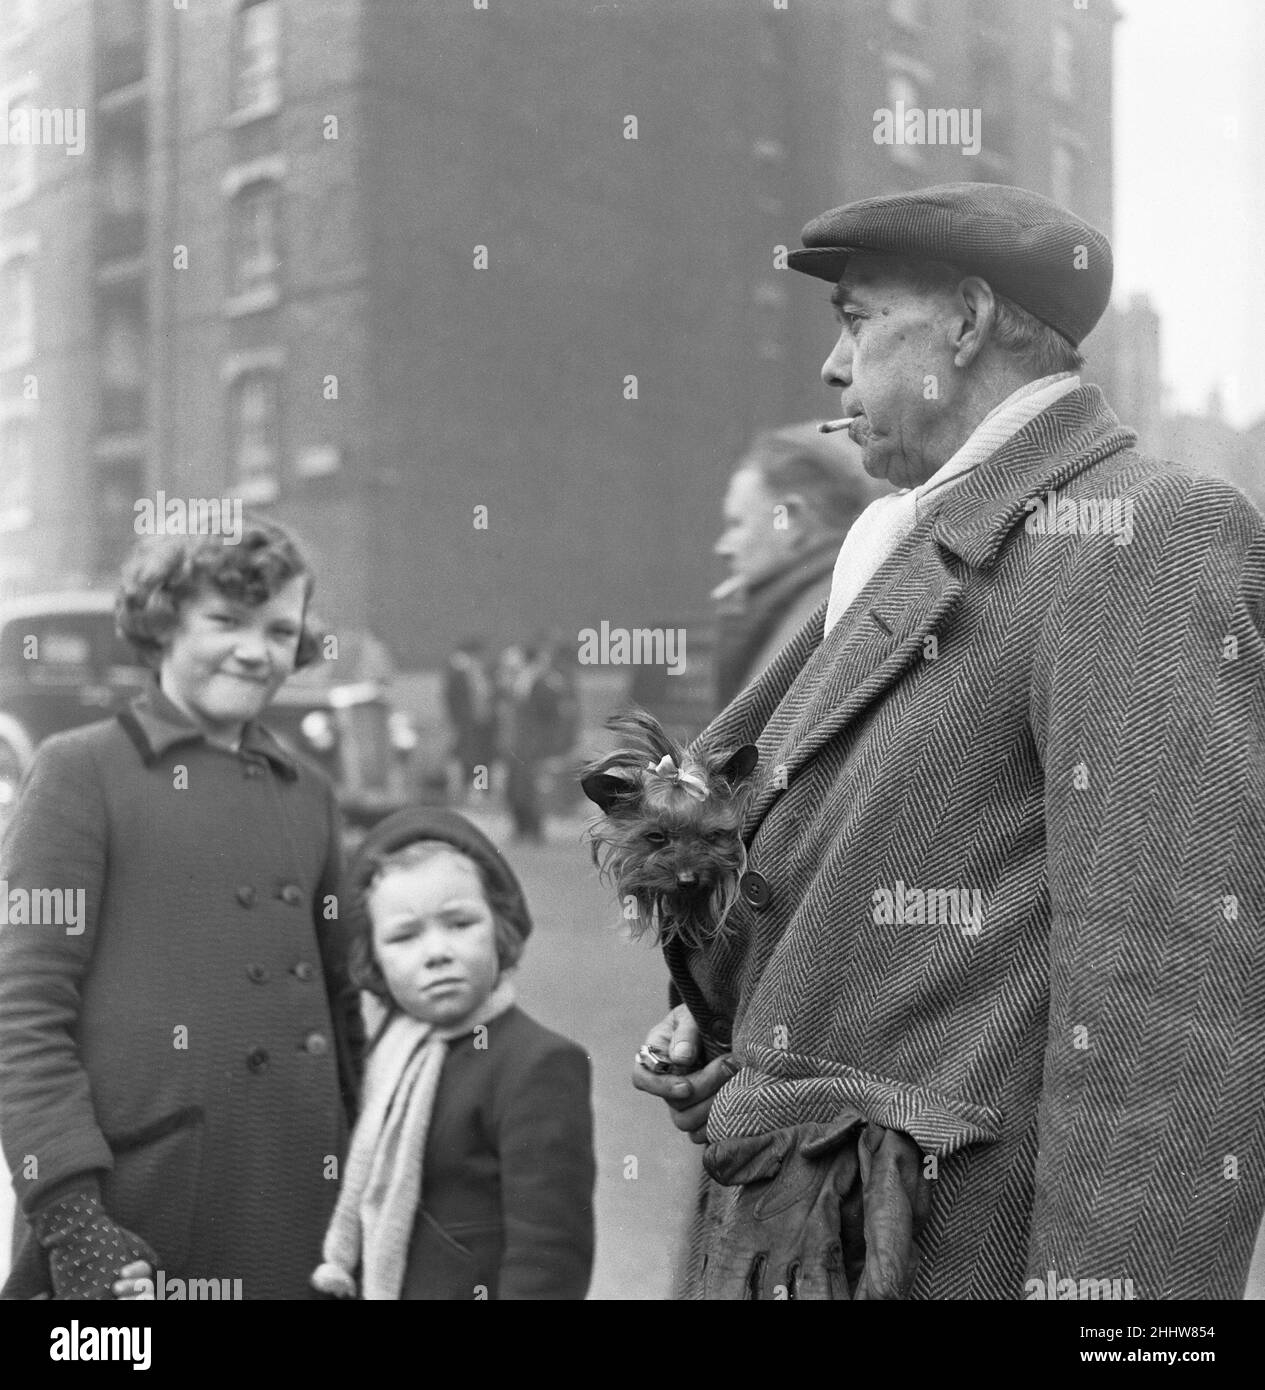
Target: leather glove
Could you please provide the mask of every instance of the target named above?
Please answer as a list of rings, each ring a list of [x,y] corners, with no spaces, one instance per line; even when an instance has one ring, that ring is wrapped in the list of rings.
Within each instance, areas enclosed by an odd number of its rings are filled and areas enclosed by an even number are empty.
[[[917,1265],[915,1237],[929,1206],[929,1191],[921,1171],[921,1151],[907,1135],[869,1123],[857,1112],[844,1112],[831,1121],[788,1127],[762,1135],[722,1140],[707,1147],[703,1165],[716,1181],[737,1191],[721,1195],[707,1234],[702,1296],[707,1299],[761,1299],[832,1300],[899,1299],[906,1296]]]
[[[159,1257],[144,1240],[114,1222],[103,1209],[97,1191],[89,1187],[72,1190],[44,1205],[28,1218],[39,1244],[46,1250],[54,1300],[112,1300],[112,1284],[120,1278],[120,1271],[133,1261],[144,1260],[157,1270]]]

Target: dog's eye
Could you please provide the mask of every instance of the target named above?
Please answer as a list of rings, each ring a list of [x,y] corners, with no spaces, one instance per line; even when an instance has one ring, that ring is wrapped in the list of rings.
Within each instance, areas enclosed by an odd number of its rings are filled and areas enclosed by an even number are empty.
[[[667,837],[663,832],[655,831],[647,831],[644,837],[647,843],[654,845],[661,845],[667,843]]]

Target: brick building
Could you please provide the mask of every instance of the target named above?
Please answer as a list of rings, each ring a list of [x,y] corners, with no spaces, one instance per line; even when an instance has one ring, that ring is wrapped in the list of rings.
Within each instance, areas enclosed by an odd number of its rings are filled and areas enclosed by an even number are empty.
[[[85,112],[87,149],[0,147],[0,439],[0,593],[105,577],[129,542],[138,497],[241,495],[298,526],[320,557],[322,609],[337,622],[372,623],[405,664],[433,666],[469,630],[502,642],[538,626],[663,623],[699,611],[718,571],[711,554],[725,475],[753,432],[770,424],[832,412],[817,372],[833,333],[823,287],[777,267],[809,215],[852,198],[959,178],[1022,183],[1052,194],[1111,231],[1111,6],[1023,0],[797,0],[736,6],[725,0],[594,6],[570,0],[426,0],[8,0],[0,66],[5,101]],[[876,109],[979,111],[978,146],[875,143]]]

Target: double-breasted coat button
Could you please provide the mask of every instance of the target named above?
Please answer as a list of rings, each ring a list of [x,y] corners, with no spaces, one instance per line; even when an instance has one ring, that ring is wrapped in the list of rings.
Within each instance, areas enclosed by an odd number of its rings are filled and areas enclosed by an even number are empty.
[[[269,1054],[264,1048],[255,1048],[247,1056],[247,1064],[250,1070],[257,1073],[265,1070],[269,1063]]]
[[[314,1031],[305,1038],[303,1046],[305,1051],[311,1056],[323,1056],[329,1051],[329,1042],[324,1034]]]
[[[254,905],[256,898],[256,891],[251,885],[240,885],[236,891],[236,897],[238,902],[244,907],[248,908]]]
[[[266,968],[261,965],[256,963],[252,963],[247,966],[247,975],[254,982],[258,984],[265,983],[268,979],[268,972]]]
[[[757,871],[748,870],[739,879],[739,890],[744,900],[754,908],[761,909],[768,905],[772,895],[770,886],[766,878]]]
[[[311,963],[306,961],[299,961],[292,968],[294,976],[301,981],[310,981],[315,978],[316,972],[315,966]]]
[[[279,896],[287,904],[293,906],[299,905],[302,901],[302,892],[298,886],[291,884],[286,884],[281,888]]]

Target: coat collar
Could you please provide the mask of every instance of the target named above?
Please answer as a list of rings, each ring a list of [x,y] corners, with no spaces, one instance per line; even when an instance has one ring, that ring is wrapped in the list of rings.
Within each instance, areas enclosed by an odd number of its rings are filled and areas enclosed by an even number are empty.
[[[826,604],[822,604],[769,668],[720,715],[704,737],[717,742],[758,742],[766,778],[748,810],[744,832],[749,844],[765,815],[802,767],[919,659],[928,640],[944,625],[962,597],[969,577],[951,556],[973,571],[991,566],[1014,529],[1027,517],[1026,500],[1060,488],[1080,473],[1136,442],[1135,432],[1121,427],[1098,386],[1082,386],[1062,397],[1025,426],[947,494],[929,521],[921,521],[881,566],[831,632],[822,639]]]
[[[1028,514],[1027,501],[1058,489],[1088,467],[1137,442],[1135,431],[1122,427],[1098,386],[1081,386],[1063,396],[1031,420],[947,494],[938,510],[932,538],[974,569],[988,566],[996,557],[1015,525]]]
[[[145,763],[150,766],[175,746],[185,743],[205,742],[205,735],[163,692],[156,681],[117,716],[138,748]],[[297,763],[267,729],[251,720],[244,727],[240,748],[241,754],[262,756],[281,774],[291,780],[297,777]]]

